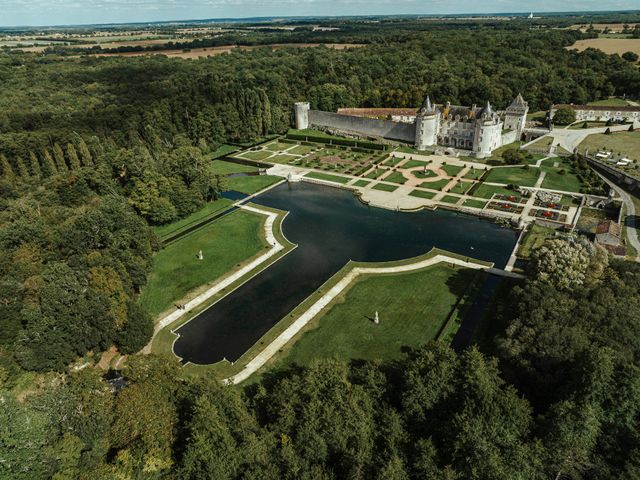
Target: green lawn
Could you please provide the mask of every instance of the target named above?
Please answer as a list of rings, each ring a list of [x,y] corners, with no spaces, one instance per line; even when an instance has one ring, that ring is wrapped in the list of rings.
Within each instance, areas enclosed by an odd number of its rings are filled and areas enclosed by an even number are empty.
[[[264,149],[268,150],[272,152],[280,152],[294,146],[294,144],[290,144],[278,141],[275,141],[264,146]]]
[[[542,188],[573,192],[580,192],[583,184],[574,173],[571,172],[571,167],[566,162],[560,161],[560,166],[556,168],[552,167],[542,166],[541,169],[547,172],[542,184]],[[564,171],[564,174],[559,172]]]
[[[629,105],[627,101],[622,99],[617,98],[613,98],[611,99],[604,99],[591,102],[587,103],[587,105],[606,106],[627,106]]]
[[[463,182],[459,181],[454,187],[449,190],[449,192],[453,193],[462,194],[466,193],[473,185],[473,183],[467,182]]]
[[[578,147],[579,151],[583,153],[587,150],[593,154],[600,150],[614,151],[614,155],[621,154],[628,158],[638,161],[640,160],[640,131],[624,132],[607,135],[603,134],[593,134],[588,136]]]
[[[482,184],[478,188],[473,194],[473,196],[483,198],[490,199],[495,194],[514,195],[520,198],[520,194],[516,191],[510,190],[504,187],[493,186]]]
[[[433,192],[431,192],[418,190],[414,190],[408,195],[420,198],[431,199],[437,194]]]
[[[382,169],[376,169],[364,176],[367,178],[372,179],[376,179],[385,173],[388,170]]]
[[[222,157],[226,155],[229,155],[237,151],[238,149],[237,147],[225,144],[223,144],[210,154],[209,154],[208,158],[213,159],[211,160],[216,159]]]
[[[258,176],[254,176],[236,177],[228,179],[229,189],[241,192],[249,195],[258,192],[271,185],[283,180],[282,177],[266,175],[262,175]]]
[[[384,180],[386,181],[401,184],[407,183],[407,179],[399,172],[394,172],[387,176]]]
[[[433,182],[424,182],[419,185],[419,187],[424,188],[426,188],[434,190],[440,190],[450,183],[450,179],[444,179]]]
[[[507,167],[499,167],[491,170],[485,180],[486,182],[508,184],[512,184],[522,186],[534,186],[539,176],[540,172],[539,168]]]
[[[464,176],[463,178],[478,180],[485,172],[483,169],[471,168]]]
[[[299,157],[294,155],[284,154],[278,154],[276,155],[271,157],[267,160],[271,163],[282,163],[287,164],[294,160],[301,158]]]
[[[217,279],[238,265],[262,251],[265,247],[263,236],[264,217],[250,212],[236,211],[192,233],[169,245],[155,255],[153,261],[153,267],[147,283],[140,296],[141,304],[154,316],[159,315],[185,296],[188,292]],[[196,255],[202,249],[204,261],[197,260]]]
[[[378,183],[372,187],[372,189],[389,192],[393,192],[393,191],[397,190],[398,186],[389,185],[381,183]]]
[[[296,146],[286,153],[290,153],[300,155],[304,155],[308,154],[314,150],[314,147],[304,145],[300,145]]]
[[[345,184],[352,180],[351,178],[334,175],[318,172],[311,172],[307,174],[304,177],[334,182],[336,183]]]
[[[477,208],[481,209],[485,207],[487,202],[479,200],[473,199],[467,199],[462,205],[466,207]]]
[[[266,150],[260,150],[258,151],[246,151],[241,154],[240,157],[243,158],[256,161],[260,161],[265,160],[271,156],[273,152]]]
[[[448,165],[442,164],[441,169],[445,171],[450,177],[454,177],[460,173],[465,167],[454,165]]]
[[[404,161],[404,158],[400,157],[394,157],[392,156],[383,162],[384,165],[393,167]]]
[[[460,199],[461,198],[453,196],[447,195],[446,195],[439,201],[446,203],[453,204],[457,203]]]
[[[397,275],[371,276],[365,277],[356,282],[347,293],[312,322],[312,329],[306,332],[292,345],[280,362],[280,366],[296,364],[307,365],[319,358],[328,358],[376,360],[390,360],[399,358],[405,346],[416,347],[436,337],[445,324],[459,300],[466,293],[468,284],[473,284],[479,272],[463,269],[455,269],[439,264],[418,272]],[[372,320],[378,310],[380,322],[377,326]]]
[[[249,166],[221,160],[213,160],[207,169],[213,174],[221,175],[225,175],[235,173],[252,172],[256,172],[259,170],[257,167]]]
[[[152,227],[155,234],[162,239],[163,239],[191,226],[208,217],[221,212],[234,203],[230,200],[224,199],[220,199],[216,201],[207,203],[202,209],[180,220],[166,225]]]
[[[399,168],[405,169],[409,169],[419,167],[424,167],[428,165],[428,163],[424,161],[414,160],[409,160],[403,165]]]
[[[357,180],[353,185],[353,186],[358,187],[365,187],[371,183],[371,182],[364,180]]]
[[[425,171],[415,171],[411,173],[417,178],[421,179],[434,177],[439,175],[434,171],[429,169],[427,169],[425,173]]]

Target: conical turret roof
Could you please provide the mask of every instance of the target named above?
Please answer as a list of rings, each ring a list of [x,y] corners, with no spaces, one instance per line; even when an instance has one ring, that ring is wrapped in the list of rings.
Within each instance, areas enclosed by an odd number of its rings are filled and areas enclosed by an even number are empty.
[[[419,112],[420,115],[426,115],[435,113],[436,111],[434,104],[433,105],[431,101],[429,96],[428,94]]]
[[[528,104],[524,99],[520,93],[519,93],[515,99],[513,101],[509,107],[509,109],[517,109],[528,108]]]
[[[489,101],[488,100],[485,106],[482,110],[480,116],[482,118],[490,118],[492,117],[494,113]]]

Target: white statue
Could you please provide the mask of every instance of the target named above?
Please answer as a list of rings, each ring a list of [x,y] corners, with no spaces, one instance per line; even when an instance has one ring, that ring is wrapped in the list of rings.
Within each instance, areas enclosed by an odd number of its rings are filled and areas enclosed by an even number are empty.
[[[197,256],[198,260],[202,261],[203,259],[203,253],[201,249],[200,251],[199,251]]]
[[[374,322],[377,326],[379,323],[379,315],[377,310],[375,313],[374,320]]]

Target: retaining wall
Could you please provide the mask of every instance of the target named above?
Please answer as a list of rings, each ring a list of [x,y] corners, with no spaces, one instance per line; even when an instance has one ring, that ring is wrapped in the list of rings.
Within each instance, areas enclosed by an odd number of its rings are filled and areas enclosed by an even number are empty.
[[[415,125],[384,120],[338,114],[324,111],[311,110],[309,113],[309,122],[310,126],[333,128],[347,132],[351,132],[364,135],[402,141],[413,144],[415,141]]]

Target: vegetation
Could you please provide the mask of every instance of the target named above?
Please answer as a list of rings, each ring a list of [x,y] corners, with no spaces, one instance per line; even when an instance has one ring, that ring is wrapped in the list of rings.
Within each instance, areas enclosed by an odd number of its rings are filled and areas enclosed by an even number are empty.
[[[307,174],[306,173],[305,177],[316,179],[324,180],[337,183],[344,184],[348,183],[352,178],[342,176],[334,175],[318,172],[311,172]]]
[[[574,110],[570,108],[559,108],[556,112],[552,120],[554,124],[561,125],[568,125],[576,121],[576,115]]]
[[[376,183],[372,188],[372,189],[377,190],[388,192],[393,192],[399,188],[398,186],[390,185],[382,183]]]

